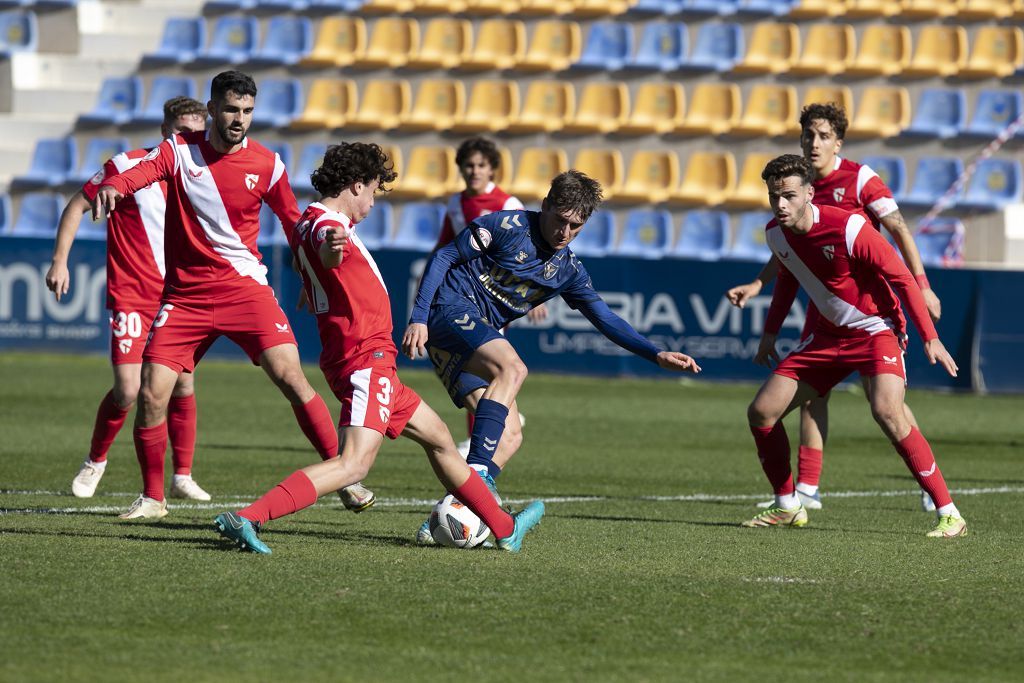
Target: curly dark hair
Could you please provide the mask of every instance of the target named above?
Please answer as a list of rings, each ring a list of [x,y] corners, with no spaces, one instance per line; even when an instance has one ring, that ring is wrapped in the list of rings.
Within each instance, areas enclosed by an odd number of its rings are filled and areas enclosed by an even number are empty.
[[[241,97],[249,95],[255,98],[257,94],[257,88],[254,80],[248,74],[235,70],[218,73],[211,82],[211,88],[210,99],[216,101],[222,101],[227,92],[232,92]]]
[[[810,185],[813,179],[813,169],[809,161],[803,155],[787,154],[775,158],[768,162],[761,175],[762,180],[770,186],[785,178],[793,176],[800,177],[804,185]]]
[[[311,181],[314,188],[324,197],[335,197],[345,188],[356,182],[368,184],[376,179],[380,180],[379,191],[385,192],[389,189],[385,185],[395,180],[397,176],[391,160],[379,145],[356,142],[343,142],[328,147],[322,165],[311,174]]]
[[[207,106],[195,99],[185,96],[177,96],[166,100],[163,106],[164,123],[171,123],[182,116],[189,115],[199,115],[205,118],[207,115]]]
[[[570,169],[554,178],[545,200],[548,209],[556,211],[561,214],[578,213],[582,221],[587,221],[603,199],[602,189],[599,182],[575,169]]]
[[[829,122],[838,139],[843,140],[849,124],[847,116],[843,107],[835,103],[813,103],[803,108],[799,119],[801,130],[807,129],[813,120],[824,120]]]
[[[456,153],[456,163],[460,168],[475,153],[479,152],[486,159],[493,170],[498,171],[501,165],[501,157],[498,149],[495,143],[489,139],[477,136],[463,141],[459,146]]]

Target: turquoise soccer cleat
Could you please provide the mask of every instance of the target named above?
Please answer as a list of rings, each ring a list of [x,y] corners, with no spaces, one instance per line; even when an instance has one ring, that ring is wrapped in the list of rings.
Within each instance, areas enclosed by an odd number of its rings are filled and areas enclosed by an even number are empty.
[[[532,502],[519,512],[513,515],[514,525],[513,533],[509,536],[497,540],[498,547],[509,552],[519,552],[524,538],[527,533],[539,524],[545,512],[545,506],[542,500]]]
[[[214,526],[222,536],[234,542],[242,550],[262,554],[271,554],[272,550],[259,539],[257,529],[252,522],[233,512],[225,512],[217,516],[214,521]]]

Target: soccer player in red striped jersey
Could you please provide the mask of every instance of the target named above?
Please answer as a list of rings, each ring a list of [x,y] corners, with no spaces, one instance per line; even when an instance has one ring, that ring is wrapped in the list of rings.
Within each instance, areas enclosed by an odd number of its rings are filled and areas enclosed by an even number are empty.
[[[896,203],[892,192],[871,168],[838,156],[849,124],[843,108],[830,104],[810,104],[803,109],[800,118],[802,151],[812,166],[814,173],[815,204],[819,206],[835,206],[851,211],[862,213],[877,231],[884,227],[892,236],[922,292],[932,320],[939,320],[942,305],[928,283],[920,256],[913,237]],[[801,408],[801,442],[799,451],[797,492],[803,503],[811,509],[819,509],[821,505],[818,491],[828,420],[828,396],[814,399]],[[778,259],[773,257],[753,282],[730,289],[726,295],[734,305],[742,307],[748,299],[759,294],[763,286],[775,278],[778,268]],[[817,312],[813,304],[808,309],[802,339],[814,326]],[[923,506],[929,510],[935,508],[927,496],[923,494]],[[908,419],[915,420],[908,407]]]
[[[342,404],[339,426],[340,456],[296,471],[253,504],[238,511],[219,514],[214,523],[220,533],[250,552],[271,553],[270,549],[257,535],[262,524],[312,505],[318,497],[366,477],[386,436],[394,440],[401,434],[422,445],[439,480],[488,525],[504,550],[519,551],[524,534],[543,516],[543,502],[536,501],[514,517],[502,510],[481,477],[463,461],[444,422],[415,392],[401,383],[396,370],[397,349],[392,339],[391,307],[387,290],[373,258],[358,236],[357,224],[368,215],[374,204],[374,195],[396,178],[390,162],[378,145],[355,142],[329,146],[321,167],[312,173],[312,183],[322,198],[308,207],[288,237],[311,310],[316,317],[323,348],[319,362],[327,381]]]
[[[959,368],[938,338],[919,287],[911,274],[878,231],[871,228],[863,215],[832,207],[814,205],[813,171],[810,162],[800,155],[784,155],[769,162],[763,172],[774,217],[766,227],[766,242],[780,262],[777,282],[755,362],[776,366],[748,409],[748,418],[762,467],[775,492],[774,505],[742,525],[747,527],[804,526],[809,518],[796,493],[790,466],[790,446],[782,420],[788,412],[815,396],[823,396],[855,370],[862,376],[873,416],[922,488],[931,496],[937,506],[938,524],[927,536],[947,538],[966,534],[966,524],[953,502],[927,440],[908,417],[904,403],[906,379],[904,357],[906,324],[900,305],[901,298],[922,339],[928,362],[941,364],[954,378]],[[776,336],[801,286],[819,310],[813,329],[786,358],[781,360],[775,350]]]
[[[125,197],[162,180],[167,183],[167,209],[165,219],[166,276],[161,304],[143,355],[140,396],[134,431],[136,453],[143,473],[143,492],[122,517],[126,519],[160,518],[168,514],[163,489],[164,454],[167,442],[167,405],[180,373],[190,373],[216,339],[224,335],[243,348],[254,364],[261,366],[290,402],[300,426],[323,459],[337,456],[337,437],[328,408],[303,375],[293,332],[269,285],[257,246],[260,207],[266,201],[285,225],[292,225],[300,217],[281,157],[245,136],[252,120],[257,88],[250,76],[230,70],[214,77],[207,109],[213,124],[209,131],[179,134],[167,139],[132,168],[102,183],[93,202],[94,216],[113,212]]]
[[[125,199],[118,211],[110,216],[107,225],[107,306],[111,312],[111,356],[114,378],[113,386],[100,403],[96,418],[88,456],[72,483],[72,494],[78,497],[92,497],[105,471],[108,451],[138,396],[144,345],[158,308],[164,281],[164,217],[166,205],[166,183],[159,182]],[[114,156],[68,201],[58,227],[52,264],[46,276],[46,284],[58,299],[69,290],[71,278],[66,262],[82,218],[103,181],[131,168],[152,150],[138,149]],[[209,501],[210,497],[191,477],[195,447],[196,421],[193,374],[182,373],[174,387],[168,408],[168,428],[172,451],[174,471],[170,493],[172,497]],[[205,130],[207,112],[204,104],[189,97],[175,97],[165,102],[161,134],[164,139],[182,133]]]

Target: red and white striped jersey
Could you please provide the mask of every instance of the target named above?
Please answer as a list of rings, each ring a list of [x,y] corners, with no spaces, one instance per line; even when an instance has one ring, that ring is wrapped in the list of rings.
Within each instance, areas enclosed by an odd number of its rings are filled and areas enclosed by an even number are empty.
[[[814,331],[833,336],[848,337],[871,335],[890,330],[901,336],[905,334],[905,321],[894,288],[908,308],[909,314],[924,341],[938,338],[920,290],[906,266],[878,231],[864,228],[868,221],[861,215],[836,208],[811,205],[815,222],[807,234],[796,234],[779,226],[774,218],[766,225],[766,241],[781,264],[772,302],[765,324],[765,333],[777,334],[801,285],[819,312]]]
[[[358,237],[357,230],[346,215],[331,210],[319,202],[314,202],[303,213],[295,230],[288,232],[289,242],[300,268],[306,294],[317,320],[322,346],[320,364],[323,369],[343,367],[352,364],[364,367],[363,360],[371,354],[378,353],[394,362],[398,355],[392,336],[391,304],[384,281],[372,256]],[[348,231],[349,239],[343,248],[341,264],[334,268],[325,268],[318,254],[330,228]]]
[[[468,224],[477,218],[497,211],[523,209],[523,204],[519,199],[506,193],[491,182],[486,188],[484,192],[478,195],[470,195],[465,191],[451,195],[447,204],[447,209],[442,228],[435,250],[453,241],[455,237],[465,229]]]
[[[157,308],[164,285],[164,220],[166,204],[166,183],[159,182],[142,189],[133,195],[127,195],[107,221],[107,308],[132,309],[145,306]],[[115,155],[82,188],[83,195],[90,201],[94,199],[101,185],[121,173],[135,166],[150,152],[146,148]]]
[[[165,222],[166,295],[243,299],[253,288],[267,286],[266,270],[256,246],[260,208],[265,201],[286,227],[295,224],[299,214],[283,163],[278,155],[249,138],[244,138],[240,149],[230,155],[217,152],[208,141],[209,130],[176,135],[164,141],[132,168],[104,182],[126,196],[159,181],[167,181],[167,206]]]
[[[813,182],[815,192],[814,203],[820,206],[834,206],[853,212],[862,212],[878,230],[881,226],[880,219],[898,209],[892,192],[881,179],[869,166],[836,156],[835,161],[835,168],[829,175]]]

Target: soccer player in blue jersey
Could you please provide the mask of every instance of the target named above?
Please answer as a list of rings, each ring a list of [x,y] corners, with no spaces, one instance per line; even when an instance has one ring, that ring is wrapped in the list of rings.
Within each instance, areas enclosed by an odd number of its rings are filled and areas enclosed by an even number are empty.
[[[475,420],[467,462],[478,471],[497,496],[494,480],[521,444],[522,436],[515,400],[528,369],[500,330],[539,304],[559,296],[585,316],[603,334],[618,345],[668,370],[698,373],[701,369],[691,357],[678,352],[661,351],[613,312],[595,291],[588,273],[569,247],[602,199],[600,183],[573,169],[555,178],[539,212],[526,210],[500,211],[477,218],[449,244],[436,251],[426,266],[402,344],[403,352],[411,358],[428,355],[455,404],[475,412]],[[419,542],[430,543],[429,528],[417,534]]]

